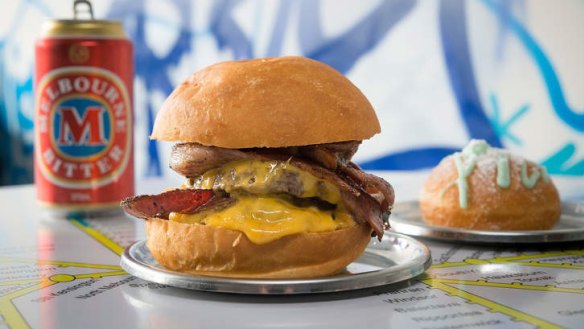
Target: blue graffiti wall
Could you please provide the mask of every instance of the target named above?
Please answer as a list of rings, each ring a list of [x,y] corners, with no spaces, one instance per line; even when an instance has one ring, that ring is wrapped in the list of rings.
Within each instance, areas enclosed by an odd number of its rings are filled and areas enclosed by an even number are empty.
[[[134,44],[136,57],[135,98],[136,167],[138,179],[170,175],[167,168],[169,146],[147,139],[158,108],[174,87],[196,69],[223,60],[289,55],[302,55],[325,62],[349,77],[370,99],[378,114],[383,132],[362,145],[356,159],[365,170],[412,171],[433,168],[442,157],[459,149],[471,138],[486,139],[491,145],[507,148],[544,165],[553,176],[566,177],[584,187],[584,2],[576,0],[555,1],[509,0],[455,0],[443,1],[385,0],[381,1],[245,0],[191,1],[117,0],[94,2],[96,15],[100,18],[121,20]],[[31,183],[32,179],[33,47],[43,20],[70,17],[70,1],[24,0],[11,1],[3,0],[0,27],[0,183],[5,184]]]

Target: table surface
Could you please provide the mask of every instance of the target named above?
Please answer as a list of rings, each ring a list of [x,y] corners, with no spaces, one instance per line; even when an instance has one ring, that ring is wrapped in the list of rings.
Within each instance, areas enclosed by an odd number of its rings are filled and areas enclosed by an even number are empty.
[[[431,248],[433,264],[426,274],[407,282],[381,287],[350,292],[310,295],[278,296],[237,295],[184,290],[148,282],[128,275],[119,267],[120,255],[124,248],[133,242],[144,238],[143,223],[123,216],[97,219],[81,218],[59,219],[43,216],[40,208],[36,206],[34,186],[0,187],[0,202],[4,215],[0,222],[0,328],[308,328],[433,328],[584,328],[584,244],[529,246],[474,246],[424,241]],[[419,175],[392,177],[396,189],[411,197],[420,182]],[[156,193],[163,182],[140,182],[139,192]]]

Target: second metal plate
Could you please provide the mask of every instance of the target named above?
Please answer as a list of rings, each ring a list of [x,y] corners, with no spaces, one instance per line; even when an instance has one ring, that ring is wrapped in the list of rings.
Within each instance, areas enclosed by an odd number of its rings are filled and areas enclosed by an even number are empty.
[[[472,230],[459,228],[441,227],[428,224],[423,220],[420,210],[418,201],[413,201],[395,204],[390,220],[393,230],[405,234],[420,237],[451,241],[460,241],[480,243],[550,243],[571,242],[584,240],[584,203],[562,203],[562,213],[559,222],[552,228],[548,230],[516,231],[490,231]]]
[[[167,270],[154,260],[144,241],[138,241],[125,250],[121,259],[121,265],[128,273],[145,280],[177,287],[196,290],[246,294],[296,294],[319,293],[346,291],[374,287],[398,282],[413,278],[423,273],[431,264],[430,250],[422,243],[410,237],[393,232],[386,232],[381,242],[374,237],[362,256],[348,266],[346,272],[338,275],[316,279],[274,280],[244,279],[222,278],[191,275]]]

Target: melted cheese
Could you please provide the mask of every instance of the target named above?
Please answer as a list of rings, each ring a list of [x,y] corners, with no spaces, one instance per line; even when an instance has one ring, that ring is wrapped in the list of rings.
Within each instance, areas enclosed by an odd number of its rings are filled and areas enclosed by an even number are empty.
[[[298,207],[280,198],[275,197],[242,195],[237,197],[236,204],[217,212],[213,211],[191,214],[170,213],[169,219],[173,221],[195,224],[203,224],[215,227],[221,227],[244,232],[251,241],[257,244],[264,244],[287,235],[310,232],[326,232],[349,227],[355,225],[351,215],[342,209],[323,211],[315,207]]]
[[[192,188],[220,190],[225,191],[237,201],[232,205],[219,211],[213,210],[192,214],[171,213],[168,219],[178,222],[207,225],[241,231],[255,244],[263,244],[291,234],[326,232],[349,227],[356,225],[351,216],[344,207],[339,190],[334,184],[316,177],[285,162],[275,161],[263,161],[251,159],[232,162],[205,173],[194,182]],[[290,193],[302,198],[319,198],[337,206],[335,210],[322,210],[314,206],[302,207],[294,205],[280,196]]]
[[[263,195],[272,193],[279,189],[281,193],[286,193],[285,189],[291,189],[295,191],[295,195],[302,198],[307,198],[316,197],[326,201],[332,204],[338,204],[343,202],[338,188],[333,184],[325,180],[316,177],[285,162],[275,161],[261,161],[260,160],[242,160],[229,163],[219,168],[210,170],[202,175],[194,184],[194,188],[209,189],[220,189],[230,193],[237,191],[244,191],[250,193]]]

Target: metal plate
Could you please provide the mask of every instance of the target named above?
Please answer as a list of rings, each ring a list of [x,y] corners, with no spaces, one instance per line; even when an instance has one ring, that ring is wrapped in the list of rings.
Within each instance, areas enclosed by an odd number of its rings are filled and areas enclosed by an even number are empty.
[[[390,220],[393,230],[402,233],[409,235],[449,241],[460,241],[482,243],[550,243],[571,242],[584,240],[584,203],[562,203],[562,214],[559,222],[552,229],[546,230],[514,231],[485,231],[443,227],[426,224],[421,215],[418,201],[399,203],[394,206]]]
[[[323,293],[354,290],[379,286],[398,282],[413,278],[423,273],[431,264],[430,250],[422,243],[410,237],[392,232],[386,232],[381,242],[373,238],[363,255],[348,266],[346,272],[338,275],[316,279],[288,280],[269,280],[221,278],[202,276],[196,276],[167,270],[156,262],[152,257],[144,241],[136,242],[125,250],[121,259],[121,265],[128,273],[145,280],[182,288],[205,291],[245,294],[271,294],[275,295],[294,294]]]

